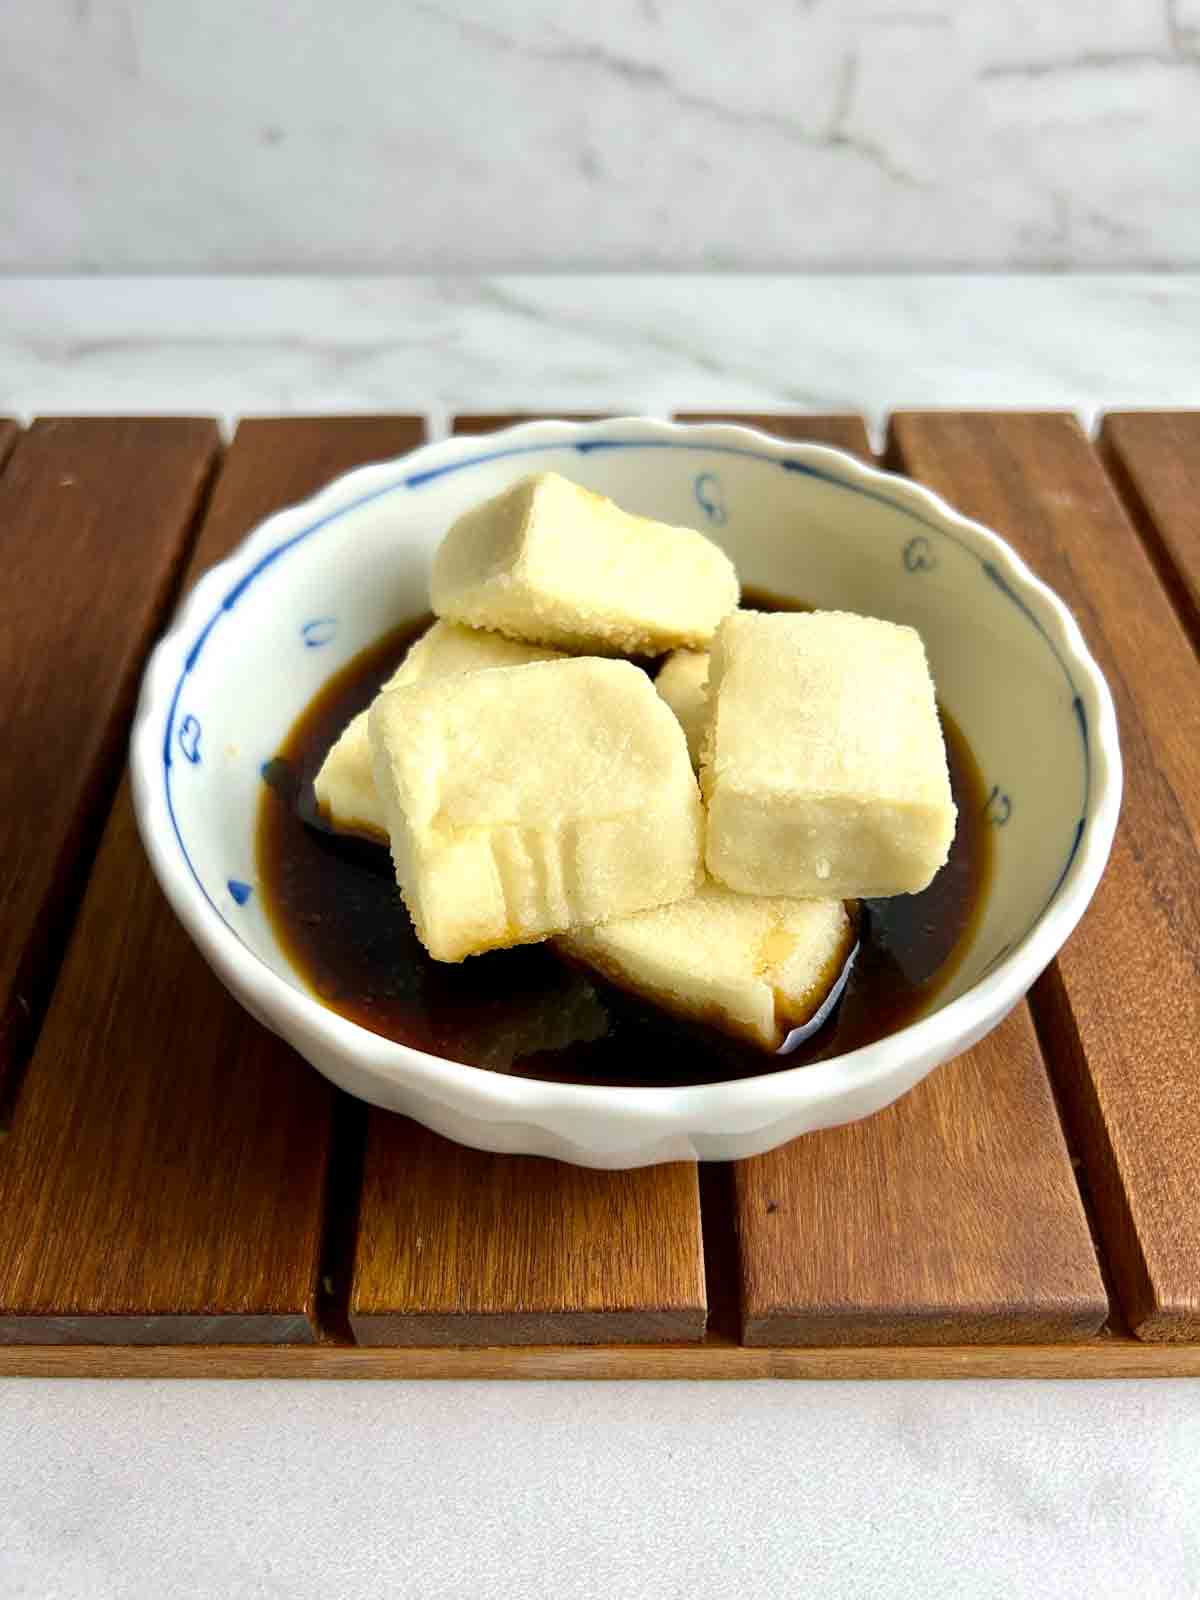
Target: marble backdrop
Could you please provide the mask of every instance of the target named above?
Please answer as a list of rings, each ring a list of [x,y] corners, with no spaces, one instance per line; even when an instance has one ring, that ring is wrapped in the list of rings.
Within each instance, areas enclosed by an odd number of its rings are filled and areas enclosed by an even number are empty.
[[[1175,267],[1200,264],[1200,0],[602,0],[8,0],[0,5],[0,271],[480,270],[564,268],[863,269],[970,267]]]
[[[0,280],[0,414],[195,412],[233,418],[252,413],[415,411],[428,415],[436,434],[455,410],[669,414],[672,410],[863,411],[880,439],[887,411],[906,406],[1070,408],[1091,425],[1102,408],[1200,406],[1200,274],[892,275],[575,275],[505,276],[42,278]]]

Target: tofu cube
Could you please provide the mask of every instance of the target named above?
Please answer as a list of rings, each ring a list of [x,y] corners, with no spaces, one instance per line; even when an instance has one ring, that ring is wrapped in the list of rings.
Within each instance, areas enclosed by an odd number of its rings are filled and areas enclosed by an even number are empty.
[[[840,976],[855,942],[854,926],[842,901],[771,898],[738,894],[709,880],[689,899],[565,935],[554,943],[566,956],[586,963],[611,981],[677,1015],[710,1025],[771,1052],[779,1049],[791,1030],[814,1017]]]
[[[318,805],[332,828],[387,842],[387,823],[375,791],[366,709],[353,718],[328,753],[313,783]],[[465,672],[559,658],[559,652],[510,640],[499,634],[437,621],[411,646],[402,664],[380,690]]]
[[[376,789],[385,810],[397,880],[419,936],[432,956],[451,963],[482,951],[540,940],[554,934],[691,895],[702,876],[702,810],[682,731],[644,673],[630,663],[586,657],[477,672],[388,690],[370,708],[369,725]]]
[[[707,652],[681,649],[670,654],[662,665],[654,681],[656,690],[675,714],[684,731],[694,769],[699,769],[702,745],[708,727],[709,711],[707,688],[709,657]]]
[[[610,501],[554,473],[529,476],[460,518],[447,533],[434,559],[431,581],[432,608],[439,616],[473,626],[495,629],[513,637],[596,655],[659,654],[678,646],[706,646],[721,618],[737,605],[740,590],[733,565],[717,546],[698,532],[625,513]]]
[[[700,778],[707,806],[706,859],[710,874],[741,893],[848,899],[920,891],[947,860],[956,820],[933,684],[920,635],[911,628],[846,613],[770,614],[743,612],[728,618],[717,632],[710,663],[709,690],[713,711]]]
[[[396,672],[385,687],[390,688],[467,672],[562,658],[562,652],[510,639],[499,633],[438,620],[412,645]]]

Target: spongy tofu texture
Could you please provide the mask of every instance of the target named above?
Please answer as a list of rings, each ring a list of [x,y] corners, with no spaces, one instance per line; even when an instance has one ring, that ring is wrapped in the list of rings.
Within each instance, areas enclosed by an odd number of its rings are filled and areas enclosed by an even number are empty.
[[[654,680],[656,690],[673,711],[683,728],[694,768],[699,768],[704,737],[707,729],[709,706],[707,692],[709,657],[707,652],[680,649],[668,656]]]
[[[431,580],[432,606],[438,615],[477,627],[492,628],[518,638],[593,654],[659,654],[679,646],[704,646],[721,619],[738,604],[739,588],[734,566],[716,545],[696,531],[628,514],[608,500],[552,473],[528,477],[460,518],[449,530],[434,559]]]
[[[473,953],[541,939],[549,935],[682,898],[693,891],[701,877],[702,821],[699,794],[681,729],[642,671],[628,663],[587,657],[472,673],[390,690],[371,706],[369,724],[376,788],[384,805],[397,879],[418,933],[434,958],[453,962]]]
[[[381,690],[458,673],[559,658],[559,652],[508,639],[498,634],[437,620],[411,647],[400,666]],[[314,781],[317,802],[334,829],[387,838],[386,820],[375,790],[367,722],[367,710],[355,715],[328,753]]]
[[[771,614],[740,612],[725,620],[717,634],[710,662],[709,693],[713,710],[700,777],[707,804],[706,860],[710,873],[740,892],[851,899],[922,890],[947,858],[956,819],[934,691],[920,635],[911,628],[845,613]]]
[[[557,659],[562,652],[510,639],[498,633],[438,620],[413,644],[396,672],[384,687],[389,688],[464,672],[527,664],[535,661]]]
[[[778,1049],[791,1029],[812,1018],[840,974],[853,942],[852,925],[842,902],[835,900],[793,900],[739,894],[709,881],[690,899],[563,936],[555,943],[566,955],[588,963],[616,983],[673,1012],[719,1028],[771,1050]]]

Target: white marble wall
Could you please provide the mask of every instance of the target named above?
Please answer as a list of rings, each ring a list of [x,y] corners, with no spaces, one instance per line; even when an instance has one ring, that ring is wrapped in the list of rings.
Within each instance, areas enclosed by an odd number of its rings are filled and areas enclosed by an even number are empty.
[[[1200,0],[548,0],[0,0],[0,270],[470,270],[611,267],[794,268],[1177,266],[1200,264]]]
[[[673,410],[864,411],[880,439],[890,409],[921,406],[1067,408],[1091,423],[1102,408],[1200,406],[1200,274],[890,275],[571,275],[514,276],[108,277],[0,279],[0,415],[184,412],[221,415],[395,411],[426,413],[436,434],[456,410],[670,414]]]

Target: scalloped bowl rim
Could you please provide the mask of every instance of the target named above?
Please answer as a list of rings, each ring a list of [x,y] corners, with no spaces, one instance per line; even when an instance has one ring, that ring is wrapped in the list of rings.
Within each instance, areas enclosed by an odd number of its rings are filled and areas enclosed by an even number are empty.
[[[420,1090],[463,1113],[488,1122],[555,1123],[577,1114],[616,1117],[639,1139],[744,1132],[819,1106],[852,1089],[860,1095],[902,1074],[905,1063],[928,1054],[944,1059],[946,1041],[975,1038],[1019,1001],[1074,930],[1095,890],[1109,855],[1120,806],[1122,774],[1115,710],[1107,684],[1067,606],[997,533],[959,513],[934,491],[828,446],[786,440],[746,426],[729,423],[684,424],[628,415],[581,424],[548,419],[524,423],[484,436],[456,435],[341,475],[312,497],[268,517],[197,581],[147,662],[131,736],[132,793],[138,826],[150,863],[175,913],[219,977],[247,996],[260,1014],[315,1036],[324,1049]],[[961,996],[879,1041],[816,1063],[713,1084],[643,1088],[566,1084],[509,1076],[436,1056],[377,1035],[324,1006],[316,997],[280,976],[242,942],[210,901],[185,859],[159,796],[163,719],[198,630],[228,587],[294,534],[388,485],[402,464],[406,477],[468,458],[482,446],[557,444],[612,435],[615,429],[650,439],[733,445],[825,469],[935,523],[996,565],[1077,676],[1089,723],[1090,803],[1078,849],[1046,909],[1000,962]]]

